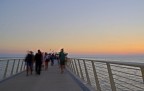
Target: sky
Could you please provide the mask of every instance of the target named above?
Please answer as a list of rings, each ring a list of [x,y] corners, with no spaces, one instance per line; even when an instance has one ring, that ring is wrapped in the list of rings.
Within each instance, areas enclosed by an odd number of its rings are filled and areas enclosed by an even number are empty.
[[[39,49],[42,51],[53,52],[51,51],[57,52],[62,48],[70,54],[85,54],[83,55],[90,54],[88,55],[95,54],[144,54],[144,0],[0,0],[0,54],[26,54],[27,50],[31,50],[35,52]]]

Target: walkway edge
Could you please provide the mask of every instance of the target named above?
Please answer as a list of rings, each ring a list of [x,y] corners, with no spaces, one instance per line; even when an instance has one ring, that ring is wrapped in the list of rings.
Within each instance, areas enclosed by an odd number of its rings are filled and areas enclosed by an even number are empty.
[[[76,83],[80,86],[83,91],[97,91],[93,88],[88,84],[87,84],[81,79],[72,72],[67,68],[68,69],[66,69],[68,73],[72,78],[75,82],[76,80]]]
[[[1,80],[0,79],[0,83],[5,82],[5,81],[17,76],[23,73],[24,72],[26,71],[21,71],[23,72],[20,72],[11,76],[5,78]]]

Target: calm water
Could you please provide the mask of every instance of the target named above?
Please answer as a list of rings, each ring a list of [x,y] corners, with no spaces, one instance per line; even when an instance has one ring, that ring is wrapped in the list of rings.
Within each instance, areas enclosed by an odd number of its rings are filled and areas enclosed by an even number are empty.
[[[90,59],[103,60],[112,61],[116,61],[129,62],[133,62],[144,63],[144,55],[95,55],[91,56],[90,55],[86,56],[78,56],[75,58],[83,58]],[[73,56],[72,55],[72,57],[73,57]]]

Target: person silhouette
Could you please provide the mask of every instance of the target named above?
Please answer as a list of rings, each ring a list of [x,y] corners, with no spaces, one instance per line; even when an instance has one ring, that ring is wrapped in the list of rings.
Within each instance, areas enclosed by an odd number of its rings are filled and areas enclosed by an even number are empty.
[[[27,77],[30,71],[30,75],[31,73],[32,75],[33,67],[34,56],[32,51],[28,51],[28,53],[25,58],[26,66],[26,73]]]
[[[60,65],[61,73],[63,73],[64,72],[66,59],[67,53],[64,53],[64,49],[61,49],[59,53],[59,57]]]
[[[35,68],[36,74],[40,75],[41,74],[41,70],[42,60],[42,54],[40,50],[39,49],[35,56]]]

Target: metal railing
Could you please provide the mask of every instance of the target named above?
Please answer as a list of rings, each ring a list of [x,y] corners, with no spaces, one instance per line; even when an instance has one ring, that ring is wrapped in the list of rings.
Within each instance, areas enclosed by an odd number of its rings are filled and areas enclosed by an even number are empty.
[[[12,76],[17,74],[25,70],[25,66],[24,59],[1,59],[0,62],[0,81]]]
[[[79,59],[69,58],[68,61],[67,66],[69,70],[75,74],[81,79],[91,86],[92,87],[97,91],[144,91],[144,63],[140,63],[124,62],[111,61],[97,60]]]

